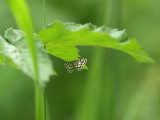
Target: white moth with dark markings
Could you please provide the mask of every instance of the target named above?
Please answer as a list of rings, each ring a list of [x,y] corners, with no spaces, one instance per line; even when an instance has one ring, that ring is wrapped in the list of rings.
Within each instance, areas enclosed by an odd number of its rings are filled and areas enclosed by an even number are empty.
[[[81,59],[76,61],[66,62],[65,61],[64,65],[69,73],[72,73],[74,71],[80,71],[84,69],[84,65],[87,63],[87,59],[83,58]]]

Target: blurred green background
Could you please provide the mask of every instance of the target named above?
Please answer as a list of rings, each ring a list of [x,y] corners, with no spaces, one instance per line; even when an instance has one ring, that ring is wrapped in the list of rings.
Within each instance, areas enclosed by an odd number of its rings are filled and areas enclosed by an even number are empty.
[[[46,0],[46,23],[50,23],[56,20],[67,22],[86,23],[91,23],[100,26],[104,24],[111,27],[122,29],[126,29],[130,38],[136,38],[146,51],[152,56],[155,61],[155,64],[148,64],[138,63],[131,57],[126,54],[119,51],[108,49],[93,47],[79,47],[81,57],[89,59],[87,65],[90,69],[79,72],[68,73],[64,67],[64,61],[55,57],[51,56],[54,64],[54,67],[58,74],[58,76],[52,76],[50,81],[47,86],[47,97],[51,120],[160,120],[160,49],[159,51],[160,44],[160,1],[158,0],[80,0]],[[0,120],[34,120],[35,116],[34,101],[34,88],[33,81],[19,70],[17,70],[7,65],[2,65],[0,68]],[[11,27],[16,29],[17,26],[7,4],[6,0],[0,0],[0,35],[3,36],[6,29]],[[39,32],[42,28],[42,4],[41,0],[27,0],[33,19],[36,31]]]

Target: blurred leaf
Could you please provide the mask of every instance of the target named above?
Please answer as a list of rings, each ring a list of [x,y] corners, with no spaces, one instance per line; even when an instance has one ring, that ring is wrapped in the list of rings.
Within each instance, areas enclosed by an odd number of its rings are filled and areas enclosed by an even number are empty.
[[[3,57],[1,52],[2,50],[1,45],[0,47],[0,65],[4,63],[2,62],[5,61],[5,58]]]
[[[56,23],[54,23],[50,25],[46,29],[41,31],[38,36],[46,46],[46,48],[47,52],[68,62],[78,60],[80,56],[76,47],[77,46],[95,46],[106,47],[115,49],[123,51],[134,57],[137,61],[142,62],[153,62],[153,61],[146,53],[136,41],[135,39],[127,39],[127,36],[124,30],[120,31],[103,26],[98,28],[94,25],[90,24],[85,24],[85,25],[70,23],[54,22]]]
[[[19,58],[23,58],[23,61],[27,56],[27,62],[30,67],[28,67],[24,68],[23,66],[20,66],[24,72],[31,76],[35,81],[35,99],[36,105],[35,103],[36,116],[36,120],[43,120],[45,115],[44,114],[44,103],[43,101],[44,97],[42,93],[42,88],[45,86],[44,81],[48,81],[49,80],[49,76],[52,74],[51,69],[51,64],[47,58],[47,54],[44,53],[46,52],[42,49],[42,45],[36,41],[38,41],[39,40],[35,40],[34,35],[33,37],[34,30],[28,6],[25,0],[8,0],[9,7],[10,7],[12,12],[19,27],[19,28],[25,32],[26,42],[27,43],[26,45],[22,43],[22,47],[20,44],[20,51],[23,47],[25,48],[24,51],[26,55],[24,57],[22,53],[22,56]],[[46,64],[47,66],[44,65]],[[43,51],[40,51],[41,50]]]
[[[34,75],[33,79],[39,84],[39,80],[38,76],[39,78],[38,71],[38,64],[36,56],[37,56],[36,50],[36,46],[33,34],[34,30],[32,22],[29,11],[29,9],[25,0],[8,0],[8,3],[10,8],[17,23],[20,29],[22,29],[25,33],[25,35],[26,39],[25,39],[27,42],[27,46],[29,50],[29,55],[32,57],[28,57],[32,60],[33,71],[34,69]],[[11,37],[12,39],[9,39],[12,41],[13,38]]]
[[[25,35],[24,35],[23,31],[18,30],[14,30],[11,28],[5,32],[5,36],[6,40],[4,38],[0,37],[0,45],[2,49],[2,54],[5,58],[6,59],[10,59],[11,62],[12,60],[14,64],[25,73],[31,77],[34,78],[34,69],[32,65],[31,57],[28,49],[27,46],[25,39]],[[39,39],[36,39],[37,48],[36,48],[38,63],[38,68],[40,82],[41,86],[44,86],[45,84],[45,82],[49,81],[49,77],[53,74],[52,67],[52,63],[45,51],[41,42]]]
[[[2,62],[6,60],[5,59],[0,53],[0,65],[4,63]]]
[[[87,65],[84,65],[84,69],[88,69]]]

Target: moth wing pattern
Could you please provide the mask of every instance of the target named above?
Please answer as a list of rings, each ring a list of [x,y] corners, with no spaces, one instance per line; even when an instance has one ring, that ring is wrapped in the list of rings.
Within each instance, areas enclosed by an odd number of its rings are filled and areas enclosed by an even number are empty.
[[[65,63],[64,64],[64,65],[69,73],[72,73],[74,71],[74,67],[72,63],[73,62],[67,62]]]
[[[83,58],[77,61],[77,65],[76,70],[79,71],[83,70],[84,69],[84,65],[87,63],[87,59]]]
[[[87,63],[87,59],[83,58],[81,59],[76,61],[66,62],[64,65],[69,73],[72,73],[74,71],[80,71],[84,69],[84,65]]]
[[[77,69],[75,70],[80,71],[84,69],[84,67],[82,66],[80,66],[75,68]]]
[[[85,65],[87,63],[87,59],[84,58],[80,59],[80,61],[81,65]]]

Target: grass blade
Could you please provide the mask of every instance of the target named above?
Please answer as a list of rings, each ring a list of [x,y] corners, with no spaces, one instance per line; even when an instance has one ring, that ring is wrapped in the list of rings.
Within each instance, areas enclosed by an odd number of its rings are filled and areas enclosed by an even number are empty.
[[[35,41],[33,35],[34,30],[33,27],[32,21],[30,16],[29,9],[25,1],[26,0],[8,0],[8,3],[14,16],[19,27],[21,29],[26,33],[26,40],[30,53],[32,61],[32,63],[34,70],[35,87],[36,107],[36,119],[39,120],[43,120],[44,115],[43,108],[43,97],[39,81],[38,72],[37,58]]]

